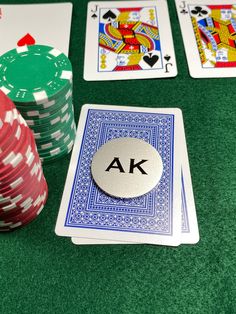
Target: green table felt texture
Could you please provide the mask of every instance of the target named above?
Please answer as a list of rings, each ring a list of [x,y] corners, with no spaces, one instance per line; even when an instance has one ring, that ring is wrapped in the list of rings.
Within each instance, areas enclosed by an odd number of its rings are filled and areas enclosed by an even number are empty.
[[[180,107],[183,112],[190,164],[201,240],[195,245],[182,245],[176,248],[150,245],[109,245],[77,246],[72,244],[70,239],[56,236],[54,230],[69,163],[70,156],[44,166],[44,171],[49,187],[49,198],[43,211],[37,219],[26,227],[8,234],[0,234],[0,313],[9,314],[31,313],[75,314],[79,313],[160,314],[185,314],[236,313],[236,236],[235,145],[236,78],[208,79],[193,79],[189,75],[178,19],[173,0],[168,1],[178,68],[178,77],[169,79],[161,79],[97,82],[87,82],[83,80],[83,66],[87,1],[74,1],[70,49],[70,56],[74,71],[74,102],[76,121],[79,117],[81,106],[86,103],[151,107]],[[5,4],[11,4],[15,1],[1,1]],[[33,3],[28,0],[21,3]]]

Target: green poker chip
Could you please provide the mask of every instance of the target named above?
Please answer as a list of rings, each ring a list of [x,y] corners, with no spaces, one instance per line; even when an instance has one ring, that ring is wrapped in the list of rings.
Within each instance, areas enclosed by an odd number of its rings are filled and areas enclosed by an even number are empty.
[[[39,140],[49,136],[51,134],[59,130],[63,130],[68,128],[68,126],[72,123],[74,119],[74,115],[71,113],[66,113],[60,121],[60,123],[58,123],[55,125],[45,126],[42,128],[31,128],[31,130],[33,131],[36,141],[37,139]]]
[[[48,46],[36,45],[16,48],[0,56],[0,88],[7,96],[13,100],[17,108],[28,125],[33,132],[40,159],[45,163],[48,163],[64,156],[71,151],[75,139],[76,131],[76,126],[74,118],[73,97],[72,92],[73,88],[71,63],[67,57],[57,49]]]
[[[57,137],[51,138],[47,140],[44,141],[46,142],[38,142],[38,150],[39,152],[43,152],[51,149],[54,147],[61,146],[65,144],[69,137],[70,138],[74,138],[76,133],[75,123],[74,126],[72,128],[70,127],[64,130],[61,130]]]
[[[74,127],[75,129],[75,124],[74,120],[71,120],[70,125],[68,122],[68,125],[60,127],[56,130],[53,132],[47,132],[42,135],[41,133],[39,137],[37,133],[35,136],[35,140],[37,145],[37,147],[39,147],[50,142],[56,142],[60,141],[61,138],[67,134],[73,132],[71,131]]]
[[[65,150],[68,144],[72,141],[74,141],[75,137],[75,132],[71,134],[68,134],[61,139],[59,143],[52,143],[51,147],[49,147],[45,149],[38,149],[39,154],[41,158],[49,157],[54,155],[61,151]]]
[[[69,59],[63,53],[56,49],[48,46],[36,45],[24,46],[9,51],[0,57],[0,89],[17,104],[24,103],[31,103],[42,104],[46,103],[56,95],[60,97],[72,82],[72,67]]]
[[[24,114],[28,116],[28,112],[30,115],[33,111],[33,113],[36,117],[40,115],[45,112],[53,112],[55,111],[66,102],[70,98],[72,98],[72,85],[71,85],[58,97],[56,97],[42,104],[30,103],[21,103],[19,104],[15,102],[16,107]]]
[[[64,149],[60,149],[56,150],[53,152],[52,151],[50,156],[40,157],[40,159],[44,164],[49,163],[50,163],[56,160],[64,157],[71,152],[72,148],[73,148],[74,142],[72,139],[71,142],[67,145],[66,145]]]
[[[43,115],[42,113],[41,118],[39,115],[38,119],[30,119],[29,121],[28,117],[24,117],[26,122],[31,128],[31,129],[35,130],[38,128],[43,129],[43,127],[47,125],[49,127],[61,122],[61,121],[65,115],[66,114],[72,112],[73,112],[73,106],[72,99],[70,99],[64,106],[57,111],[56,112]]]

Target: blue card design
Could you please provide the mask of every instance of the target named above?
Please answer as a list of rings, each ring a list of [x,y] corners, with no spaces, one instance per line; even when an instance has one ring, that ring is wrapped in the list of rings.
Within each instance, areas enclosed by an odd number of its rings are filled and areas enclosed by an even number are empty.
[[[198,226],[192,225],[190,227],[190,222],[191,218],[189,215],[193,214],[189,211],[186,196],[185,184],[184,182],[183,171],[181,171],[181,243],[196,243],[199,239],[198,230],[194,234],[194,232],[197,227]],[[117,241],[107,241],[98,239],[76,238],[72,238],[72,242],[77,245],[84,244],[117,244]],[[120,244],[124,244],[126,242],[119,242]],[[196,224],[196,220],[192,223]]]
[[[90,2],[88,5],[87,26],[84,77],[87,80],[102,80],[140,78],[159,77],[168,77],[177,75],[177,71],[169,18],[166,1],[162,0],[158,1],[141,1],[129,2],[125,1],[101,2]]]
[[[74,148],[56,227],[56,234],[77,237],[108,239],[116,241],[150,243],[157,244],[176,245],[180,244],[181,224],[181,174],[180,153],[177,148],[180,143],[178,128],[181,122],[182,115],[179,109],[162,109],[136,108],[109,106],[85,105],[82,110],[77,133],[76,143]],[[128,137],[141,139],[152,145],[160,154],[163,164],[163,172],[159,184],[150,192],[137,198],[125,199],[114,198],[101,191],[93,181],[90,168],[92,159],[97,150],[108,141],[119,137]]]
[[[184,127],[182,123],[180,130],[182,140],[181,151],[181,165],[182,163],[181,170],[181,243],[186,244],[196,244],[199,240],[199,233],[196,212],[193,192],[191,178],[189,162],[188,158],[186,140],[185,136]],[[107,240],[96,239],[80,238],[72,238],[72,242],[77,245],[90,244],[122,244],[122,242]]]

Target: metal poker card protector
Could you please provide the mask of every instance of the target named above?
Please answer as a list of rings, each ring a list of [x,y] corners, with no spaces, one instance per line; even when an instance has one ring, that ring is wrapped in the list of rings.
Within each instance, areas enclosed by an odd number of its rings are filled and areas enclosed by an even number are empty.
[[[157,150],[148,143],[143,140],[129,137],[121,137],[109,141],[100,148],[95,154],[92,161],[91,170],[93,178],[99,187],[106,193],[112,196],[122,198],[131,198],[140,196],[152,190],[158,183],[162,174],[163,166],[161,158]]]

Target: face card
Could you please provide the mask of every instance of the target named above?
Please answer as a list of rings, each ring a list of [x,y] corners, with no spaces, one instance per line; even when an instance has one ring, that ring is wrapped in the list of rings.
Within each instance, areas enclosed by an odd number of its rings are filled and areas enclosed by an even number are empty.
[[[180,23],[188,63],[190,74],[193,78],[224,77],[236,77],[236,1],[210,0],[185,0],[176,0],[176,6]]]
[[[193,192],[191,178],[187,149],[185,134],[184,130],[184,126],[182,123],[181,128],[182,137],[183,139],[181,149],[181,164],[182,162],[181,171],[181,217],[182,215],[181,224],[181,244],[196,244],[199,240],[199,233],[195,205]],[[122,242],[111,241],[95,239],[77,238],[73,237],[72,240],[73,243],[78,245],[101,244],[122,244]],[[129,244],[134,244],[133,242]]]
[[[30,45],[37,44],[48,45],[56,48],[68,55],[70,35],[72,8],[72,3],[58,3],[56,4],[48,4],[6,5],[0,5],[0,38],[2,38],[0,49],[0,55],[18,46]]]
[[[176,245],[180,244],[181,224],[181,175],[180,152],[181,140],[179,131],[182,120],[182,115],[180,109],[161,109],[96,105],[85,105],[82,109],[78,127],[76,139],[60,208],[55,231],[57,235],[73,237],[96,238],[106,240],[160,244],[167,245]],[[98,188],[91,176],[91,161],[97,150],[111,139],[126,137],[141,139],[152,145],[160,154],[163,164],[163,172],[158,185],[150,192],[142,196],[129,199],[115,198],[108,195]]]
[[[102,2],[88,2],[87,21],[86,42],[84,66],[84,79],[89,81],[104,80],[138,79],[147,78],[172,77],[177,75],[176,63],[171,30],[167,4],[165,0],[158,1],[124,1]]]

